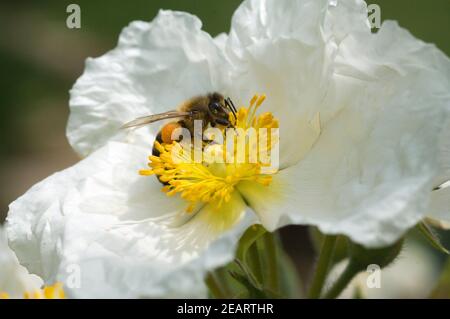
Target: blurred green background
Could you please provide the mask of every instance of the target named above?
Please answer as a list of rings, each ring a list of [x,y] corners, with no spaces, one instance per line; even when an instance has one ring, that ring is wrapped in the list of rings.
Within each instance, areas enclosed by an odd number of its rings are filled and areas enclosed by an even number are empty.
[[[11,1],[2,0],[0,4],[0,173],[2,184],[0,195],[0,223],[6,215],[8,204],[41,179],[78,161],[66,140],[65,127],[68,115],[68,91],[83,71],[85,58],[98,56],[115,47],[120,30],[132,20],[151,20],[160,8],[187,11],[200,17],[206,30],[213,35],[228,31],[232,13],[242,1],[238,0],[137,0],[131,1],[107,0]],[[380,4],[382,19],[394,19],[424,41],[433,43],[450,56],[450,0],[380,0],[368,2]],[[67,29],[66,24],[66,8],[71,2],[81,6],[81,29]],[[292,254],[302,268],[311,263],[312,250],[309,244],[304,244],[303,254]],[[286,230],[284,236],[287,242],[309,241],[306,232],[293,233]]]

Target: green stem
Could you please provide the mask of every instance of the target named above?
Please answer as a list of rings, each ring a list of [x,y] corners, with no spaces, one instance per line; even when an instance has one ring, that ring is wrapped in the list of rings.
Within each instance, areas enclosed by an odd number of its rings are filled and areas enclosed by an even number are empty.
[[[225,296],[225,298],[233,298],[234,294],[232,289],[230,285],[230,276],[226,268],[225,267],[221,267],[214,272],[216,277],[218,280],[224,292]]]
[[[267,269],[267,288],[276,293],[279,293],[280,289],[279,267],[278,266],[279,253],[278,249],[279,241],[278,234],[274,233],[267,232],[263,237],[264,251],[266,255]]]
[[[258,282],[262,284],[264,279],[263,276],[263,268],[261,258],[258,247],[257,242],[259,241],[257,241],[248,249],[247,256],[247,260],[250,266],[250,269],[252,269],[254,275],[258,281]]]
[[[338,297],[351,281],[355,275],[356,275],[360,272],[361,268],[355,263],[350,260],[349,264],[347,266],[344,271],[333,285],[329,291],[325,294],[324,298],[327,299],[333,299]]]
[[[225,298],[225,293],[222,288],[220,283],[216,277],[213,273],[209,273],[205,280],[207,286],[209,290],[213,297],[217,299],[221,299]]]
[[[222,267],[217,269],[213,272],[208,275],[205,281],[208,287],[214,298],[220,299],[229,298],[233,298],[233,292],[231,288],[227,279],[229,275],[224,267]]]
[[[311,299],[319,299],[328,271],[330,267],[333,255],[336,242],[337,236],[333,235],[326,235],[323,242],[317,264],[311,287],[310,288],[308,296]]]

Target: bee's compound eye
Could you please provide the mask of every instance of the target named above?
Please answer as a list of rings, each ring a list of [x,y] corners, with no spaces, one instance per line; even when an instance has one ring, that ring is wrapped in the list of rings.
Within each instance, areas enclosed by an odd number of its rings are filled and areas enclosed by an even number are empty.
[[[211,102],[209,105],[209,107],[210,111],[214,113],[218,113],[222,108],[221,104],[219,102],[215,101],[216,102]]]

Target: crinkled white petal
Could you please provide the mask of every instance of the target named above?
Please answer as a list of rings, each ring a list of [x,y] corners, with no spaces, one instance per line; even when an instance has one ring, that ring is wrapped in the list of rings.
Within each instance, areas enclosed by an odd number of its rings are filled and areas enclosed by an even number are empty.
[[[288,1],[266,0],[245,0],[237,9],[232,18],[232,24],[230,32],[230,39],[236,46],[233,50],[237,53],[245,54],[245,49],[265,40],[272,42],[277,39],[281,38],[294,39],[313,46],[322,44],[320,25],[323,23],[324,16],[328,7],[328,0],[296,0]]]
[[[23,298],[25,292],[29,292],[39,290],[41,287],[43,282],[38,276],[30,274],[25,267],[20,265],[14,252],[8,247],[6,235],[0,226],[0,293],[7,293],[10,298]]]
[[[392,243],[417,222],[426,216],[435,179],[442,173],[437,154],[441,151],[440,138],[448,121],[450,105],[448,85],[450,74],[446,72],[450,62],[435,47],[424,44],[389,22],[378,34],[366,40],[365,46],[366,50],[352,51],[352,55],[359,56],[359,63],[355,65],[348,59],[343,76],[353,78],[358,91],[341,111],[325,125],[319,138],[303,160],[296,165],[280,172],[275,178],[270,191],[244,185],[239,187],[244,197],[261,217],[264,225],[271,230],[289,223],[305,223],[317,225],[324,233],[343,233],[359,243],[369,246],[380,246]],[[378,52],[376,45],[383,43],[383,49],[377,57],[368,56],[366,52]],[[388,42],[386,38],[392,38],[392,31],[397,35],[396,42]],[[396,46],[403,42],[406,51]],[[362,63],[368,58],[367,65]]]
[[[437,220],[442,228],[450,229],[450,187],[446,187],[439,189],[432,192],[429,206],[427,210],[427,217]]]
[[[70,93],[70,105],[71,111],[67,131],[69,141],[78,153],[85,156],[101,146],[110,138],[134,143],[151,140],[147,133],[157,130],[158,125],[129,132],[119,131],[122,124],[138,117],[175,109],[183,101],[193,96],[213,91],[222,91],[227,78],[227,64],[216,41],[208,34],[201,30],[201,21],[196,17],[183,12],[160,11],[157,17],[150,23],[139,21],[133,22],[123,30],[119,38],[118,46],[113,50],[98,58],[87,58],[85,71],[75,84]]]
[[[438,158],[440,169],[439,174],[437,175],[433,184],[436,188],[441,186],[445,183],[450,182],[450,120],[445,126],[444,130],[440,138],[440,149],[438,154]],[[450,69],[449,72],[450,74]]]
[[[208,206],[203,207],[199,212],[187,218],[185,213],[186,203],[178,198],[169,198],[160,191],[162,185],[153,177],[142,177],[136,172],[145,165],[147,152],[145,148],[117,142],[110,142],[77,165],[50,177],[34,187],[10,206],[7,225],[9,239],[21,262],[33,272],[42,276],[46,282],[62,281],[65,285],[65,289],[69,296],[81,298],[102,297],[207,297],[203,280],[207,272],[232,260],[238,239],[248,226],[255,223],[255,218],[240,197],[235,195],[229,204],[221,212],[214,211]]]
[[[329,0],[329,4],[325,20],[323,31],[325,37],[333,40],[338,46],[346,37],[353,37],[355,33],[364,36],[370,36],[371,28],[367,15],[368,11],[367,4],[362,0]]]
[[[434,80],[438,86],[443,87],[449,84],[449,75],[450,71],[449,58],[432,44],[428,44],[416,38],[407,31],[399,26],[397,22],[386,20],[376,34],[367,35],[356,30],[343,39],[339,46],[339,50],[336,59],[336,73],[349,76],[359,79],[370,81],[379,81],[392,76],[411,77],[414,72],[421,70],[434,71]]]
[[[326,121],[341,107],[336,103],[328,103],[327,95],[335,95],[335,80],[332,76],[332,64],[336,46],[322,35],[321,30],[324,26],[328,2],[315,0],[311,1],[299,0],[285,2],[281,1],[269,0],[265,1],[245,1],[234,14],[226,51],[232,66],[232,96],[241,104],[255,93],[265,93],[267,97],[261,112],[268,111],[273,113],[280,123],[280,159],[281,167],[286,167],[302,159],[316,142],[320,131],[313,123]],[[292,141],[296,141],[296,147],[292,147]]]

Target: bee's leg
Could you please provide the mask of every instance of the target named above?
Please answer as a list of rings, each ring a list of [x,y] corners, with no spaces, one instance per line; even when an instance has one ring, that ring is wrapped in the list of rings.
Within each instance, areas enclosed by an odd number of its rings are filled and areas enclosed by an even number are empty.
[[[155,144],[154,142],[152,150],[152,155],[159,157],[160,156],[160,152],[156,149]],[[163,143],[162,138],[162,134],[160,130],[157,135],[155,139],[155,143],[157,140],[160,144]]]
[[[159,150],[155,147],[155,143],[153,145],[152,151],[152,155],[155,156],[159,157],[160,155],[160,154]],[[155,139],[155,142],[158,141],[160,144],[163,143],[162,138],[161,130],[157,135]],[[164,182],[160,180],[160,176],[158,175],[156,175],[156,177],[160,183],[162,183],[164,185],[169,185],[169,183],[168,182]]]

